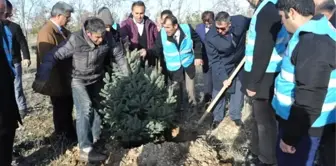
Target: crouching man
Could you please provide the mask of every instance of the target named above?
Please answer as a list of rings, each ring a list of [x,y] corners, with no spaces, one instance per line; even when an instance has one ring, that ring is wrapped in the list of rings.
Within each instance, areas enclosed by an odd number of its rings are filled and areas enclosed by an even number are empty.
[[[277,5],[284,25],[289,32],[293,34],[286,51],[282,62],[281,71],[277,77],[275,83],[275,93],[272,104],[279,118],[279,124],[280,128],[278,138],[277,156],[278,166],[310,166],[314,165],[315,155],[320,143],[320,140],[325,128],[329,125],[335,125],[336,101],[336,67],[335,54],[336,48],[335,44],[336,38],[336,33],[334,28],[330,26],[327,18],[321,15],[314,16],[314,4],[313,0],[279,0]]]
[[[126,75],[129,73],[129,69],[122,49],[114,49],[114,43],[107,42],[106,37],[110,33],[106,31],[104,22],[98,18],[92,17],[85,21],[83,29],[70,36],[69,40],[68,40],[56,48],[44,58],[36,77],[33,87],[37,91],[42,88],[45,83],[48,79],[51,69],[60,61],[65,59],[72,58],[73,64],[72,77],[72,88],[73,98],[76,109],[76,122],[77,134],[80,151],[80,160],[87,162],[94,162],[106,160],[106,156],[97,152],[93,148],[93,143],[99,139],[101,120],[97,111],[98,101],[100,101],[99,92],[102,87],[102,79],[104,72],[104,61],[107,56],[114,56],[107,59],[114,59],[122,69]]]
[[[178,24],[177,18],[172,15],[167,15],[163,20],[164,26],[164,30],[161,30],[159,35],[155,42],[155,46],[147,51],[144,49],[140,50],[141,56],[145,57],[146,54],[153,55],[162,55],[162,51],[164,56],[164,57],[169,76],[174,88],[177,93],[177,110],[181,110],[183,102],[183,82],[185,81],[186,88],[188,95],[188,100],[191,105],[194,109],[197,107],[197,103],[195,91],[195,85],[194,81],[195,75],[195,65],[202,65],[203,63],[201,52],[202,45],[201,40],[196,32],[192,28],[189,24]]]

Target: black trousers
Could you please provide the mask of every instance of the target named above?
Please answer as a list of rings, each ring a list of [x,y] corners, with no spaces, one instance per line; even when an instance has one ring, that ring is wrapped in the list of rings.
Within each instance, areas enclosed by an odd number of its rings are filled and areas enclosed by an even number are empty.
[[[8,127],[0,126],[0,166],[11,166],[12,158],[13,147],[15,134],[16,127]]]
[[[53,120],[54,124],[55,132],[58,135],[64,135],[71,138],[76,137],[76,131],[73,122],[72,112],[73,110],[73,99],[71,95],[67,96],[50,96],[53,107]]]

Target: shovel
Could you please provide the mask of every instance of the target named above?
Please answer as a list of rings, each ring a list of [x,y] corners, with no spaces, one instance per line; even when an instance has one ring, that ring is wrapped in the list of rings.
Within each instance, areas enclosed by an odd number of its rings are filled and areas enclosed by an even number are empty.
[[[200,119],[198,120],[197,125],[199,125],[203,122],[206,117],[211,111],[224,92],[226,91],[229,86],[223,86],[219,93],[217,95],[212,101]],[[232,82],[232,81],[240,70],[243,65],[245,62],[246,57],[244,55],[244,57],[236,68],[230,76],[228,80],[231,82]]]

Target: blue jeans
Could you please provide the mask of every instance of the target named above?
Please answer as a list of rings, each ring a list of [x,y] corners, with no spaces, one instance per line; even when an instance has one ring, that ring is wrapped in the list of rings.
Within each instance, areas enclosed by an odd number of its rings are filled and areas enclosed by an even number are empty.
[[[316,152],[318,149],[320,142],[320,137],[303,136],[298,144],[295,148],[296,148],[296,152],[293,154],[286,153],[282,152],[282,151],[279,146],[280,140],[282,137],[283,132],[282,132],[281,128],[280,128],[278,136],[277,147],[276,154],[277,158],[278,166],[313,166]]]
[[[76,109],[76,125],[78,141],[80,149],[92,147],[94,139],[99,139],[101,131],[100,127],[101,123],[101,119],[98,113],[98,103],[100,99],[99,93],[102,86],[101,82],[97,82],[93,84],[89,85],[85,85],[81,80],[77,80],[73,79],[72,84],[72,88],[73,98]]]
[[[21,63],[15,63],[14,65],[16,72],[15,81],[14,79],[15,94],[16,100],[19,110],[21,110],[26,111],[27,109],[26,99],[23,91],[22,82],[22,68]]]
[[[234,93],[230,95],[230,99],[229,110],[230,110],[229,114],[231,119],[234,120],[240,120],[241,118],[241,112],[243,105],[244,96],[242,92],[241,91],[241,85],[242,87],[240,80],[237,78],[236,77],[235,93]],[[214,121],[221,121],[224,119],[225,113],[225,103],[226,103],[224,95],[223,95],[217,104],[213,111]],[[215,98],[219,92],[218,90],[213,89],[212,96],[212,98]]]

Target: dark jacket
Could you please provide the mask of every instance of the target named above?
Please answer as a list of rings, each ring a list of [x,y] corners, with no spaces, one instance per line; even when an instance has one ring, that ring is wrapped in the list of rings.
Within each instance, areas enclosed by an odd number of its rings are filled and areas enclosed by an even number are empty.
[[[336,28],[336,11],[335,11],[332,16],[329,20],[332,25]]]
[[[37,79],[45,81],[49,76],[50,71],[57,62],[66,59],[72,58],[73,69],[72,70],[72,75],[73,79],[77,79],[82,80],[85,85],[90,85],[102,79],[104,72],[104,62],[107,56],[112,56],[111,60],[115,58],[115,60],[121,69],[128,75],[129,70],[127,62],[124,55],[124,52],[120,44],[116,47],[115,43],[111,43],[113,40],[108,40],[108,38],[113,39],[112,34],[107,33],[105,38],[101,44],[102,45],[97,46],[93,43],[85,33],[84,29],[79,31],[72,34],[68,40],[60,45],[51,52],[45,56],[39,70],[37,75]]]
[[[130,41],[130,49],[133,49],[138,48],[139,42],[139,35],[137,27],[135,23],[134,22],[133,17],[131,14],[130,17],[122,22],[121,25],[120,34],[122,39],[124,39],[128,37]],[[146,16],[144,18],[144,27],[146,35],[147,43],[147,49],[154,47],[157,36],[158,35],[157,28],[156,24]]]
[[[71,95],[71,74],[72,60],[68,59],[57,64],[51,71],[50,78],[46,84],[43,90],[38,93],[50,96],[66,96]],[[45,24],[40,30],[38,34],[37,41],[37,55],[36,60],[37,70],[39,70],[40,65],[45,55],[62,42],[67,39],[68,36],[70,36],[70,31],[69,31],[63,27],[62,30],[63,33],[59,32],[59,31],[55,24],[48,20]]]
[[[206,33],[205,28],[206,27],[204,23],[202,23],[197,25],[196,26],[195,31],[196,31],[200,38],[202,42],[202,52],[203,64],[202,68],[203,66],[203,72],[207,72],[209,69],[209,62],[206,52],[205,45],[204,47]]]
[[[218,34],[216,27],[212,26],[206,36],[205,44],[207,53],[212,71],[213,84],[213,88],[219,91],[223,86],[223,81],[229,78],[230,75],[241,60],[244,56],[245,42],[245,36],[250,20],[243,16],[240,15],[236,16],[231,16],[231,28],[227,35],[223,36],[223,35]],[[235,83],[233,82],[231,87],[226,91],[233,94],[235,87]]]
[[[13,48],[12,49],[13,63],[19,63],[22,61],[21,52],[22,50],[23,58],[23,59],[27,59],[30,60],[30,55],[28,45],[25,37],[20,26],[20,25],[10,21],[6,21],[6,25],[7,25],[11,32],[13,37],[12,40],[12,44]]]
[[[15,128],[19,127],[18,126],[18,122],[21,122],[17,104],[16,104],[14,88],[14,74],[11,69],[9,65],[13,65],[8,63],[3,46],[3,37],[5,37],[5,33],[3,25],[0,22],[0,39],[1,37],[0,44],[0,76],[2,79],[0,82],[0,130],[2,131],[6,131],[6,129]]]
[[[247,89],[256,92],[255,99],[272,99],[274,92],[274,81],[278,73],[267,73],[265,72],[270,60],[274,46],[275,46],[276,42],[277,35],[281,29],[282,25],[280,16],[276,7],[273,3],[269,2],[261,9],[257,16],[256,27],[256,36],[254,49],[253,56],[253,63],[251,72],[243,71],[242,90],[245,94]]]
[[[291,61],[295,67],[295,78],[296,86],[294,90],[295,98],[294,102],[291,107],[290,114],[287,121],[281,119],[280,122],[284,132],[283,141],[288,144],[294,146],[298,143],[303,136],[309,135],[315,137],[321,137],[326,126],[323,127],[313,128],[311,126],[321,114],[322,107],[327,94],[331,72],[336,69],[336,59],[335,55],[336,49],[335,41],[326,35],[319,35],[311,33],[301,33],[299,37],[299,41],[292,53]],[[322,16],[316,16],[312,19],[318,19]],[[336,93],[335,95],[332,97],[336,97]],[[331,126],[336,124],[330,124]]]
[[[169,71],[167,71],[168,74],[171,80],[176,81],[183,81],[184,79],[184,71],[187,73],[190,78],[194,78],[195,76],[195,68],[194,64],[191,64],[191,65],[185,68],[181,66],[182,67],[178,70],[173,72]],[[202,59],[202,43],[200,38],[193,28],[189,24],[191,35],[191,37],[193,41],[193,47],[194,51],[195,59]],[[158,56],[163,55],[163,48],[161,36],[161,31],[160,31],[156,41],[155,40],[155,45],[152,49],[148,50],[148,56]],[[174,36],[169,36],[168,35],[167,40],[174,43],[179,50],[179,48],[181,43],[185,36],[184,32],[180,29],[180,40],[178,45],[177,42],[173,37]]]

